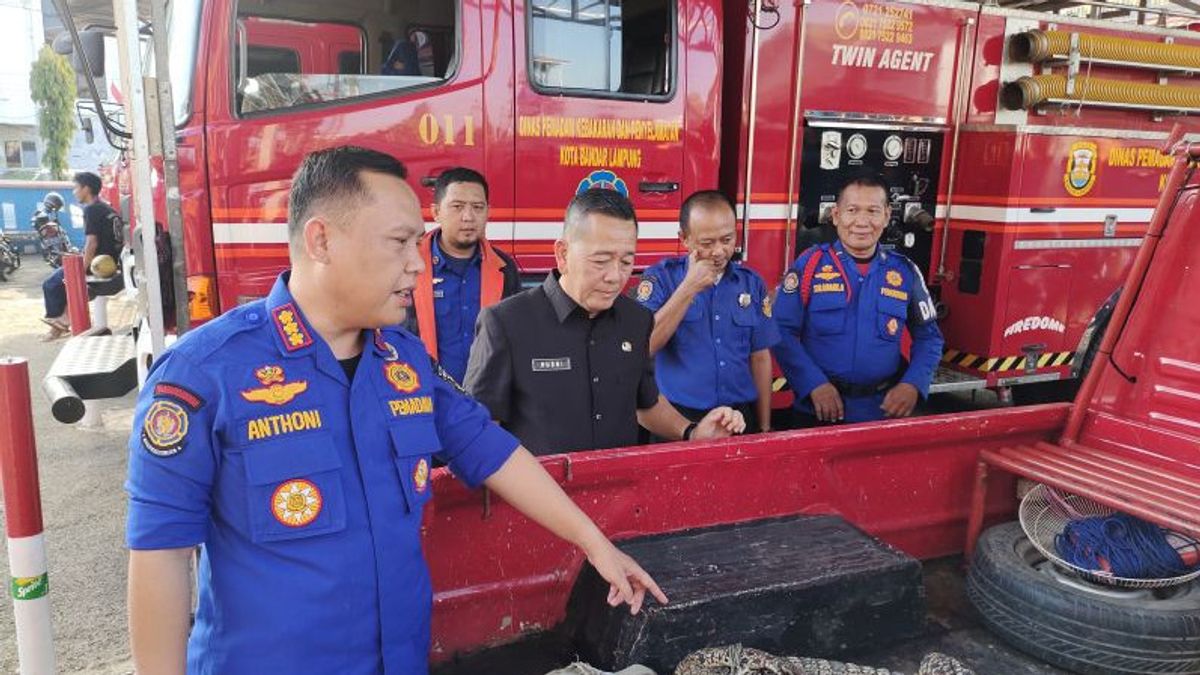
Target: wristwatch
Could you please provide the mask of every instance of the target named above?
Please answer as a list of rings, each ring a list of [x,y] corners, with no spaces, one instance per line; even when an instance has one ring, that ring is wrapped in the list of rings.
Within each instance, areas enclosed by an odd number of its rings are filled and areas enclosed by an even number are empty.
[[[692,435],[697,427],[699,425],[695,422],[691,422],[684,430],[682,434],[682,440],[691,440]]]

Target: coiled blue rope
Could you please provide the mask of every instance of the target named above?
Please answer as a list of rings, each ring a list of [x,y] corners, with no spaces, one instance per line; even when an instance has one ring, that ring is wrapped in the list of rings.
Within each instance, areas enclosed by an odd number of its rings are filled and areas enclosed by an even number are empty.
[[[1069,521],[1062,533],[1055,536],[1055,550],[1064,561],[1082,569],[1110,573],[1118,577],[1133,579],[1158,579],[1185,575],[1193,569],[1184,562],[1180,552],[1167,540],[1165,529],[1122,512],[1109,516],[1097,516]],[[1199,546],[1196,542],[1192,542],[1183,548]]]

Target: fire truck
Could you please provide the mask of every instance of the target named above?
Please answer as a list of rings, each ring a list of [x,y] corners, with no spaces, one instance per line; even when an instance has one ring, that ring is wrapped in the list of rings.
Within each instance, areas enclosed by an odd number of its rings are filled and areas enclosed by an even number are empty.
[[[806,245],[829,238],[828,212],[840,182],[853,171],[877,171],[891,184],[892,218],[883,243],[918,262],[936,296],[947,347],[934,391],[1030,384],[1028,400],[1046,395],[1077,373],[1139,243],[1169,161],[1156,150],[1173,120],[1188,125],[1200,42],[1191,32],[1157,26],[1182,20],[1143,12],[1153,25],[1069,17],[971,3],[816,0],[801,3],[656,0],[625,2],[427,0],[391,5],[351,1],[329,4],[173,1],[169,37],[189,312],[195,322],[262,295],[287,262],[285,216],[289,178],[305,153],[319,147],[351,142],[388,151],[406,162],[416,192],[428,203],[434,178],[449,166],[464,165],[483,171],[492,186],[488,239],[512,253],[531,278],[548,272],[564,206],[576,191],[600,184],[628,193],[640,216],[639,267],[680,252],[676,214],[682,198],[695,189],[719,187],[737,199],[742,258],[773,284]],[[129,173],[117,165],[110,186],[115,204],[129,200]]]
[[[1196,288],[1195,144],[1177,162],[1162,152],[1171,126],[1193,132],[1200,93],[1188,77],[1200,67],[1200,40],[1167,10],[1098,4],[1095,18],[1081,18],[950,0],[638,1],[537,0],[302,3],[173,1],[167,30],[180,190],[158,194],[160,214],[180,205],[188,311],[196,322],[263,294],[287,260],[285,223],[289,177],[307,151],[349,142],[390,152],[406,161],[414,189],[428,202],[432,181],[448,166],[479,168],[492,184],[488,239],[512,252],[529,276],[547,273],[565,204],[576,191],[599,185],[627,192],[640,214],[639,266],[678,252],[676,209],[691,190],[719,186],[737,198],[742,258],[770,280],[777,280],[805,246],[829,237],[826,216],[841,180],[860,169],[881,172],[891,185],[892,213],[885,244],[917,261],[937,294],[947,343],[941,388],[1030,386],[1063,380],[1089,351],[1097,356],[1074,406],[1057,403],[685,444],[665,444],[541,458],[545,467],[613,538],[684,536],[702,527],[722,532],[771,519],[834,515],[905,555],[927,560],[975,549],[969,590],[988,626],[1033,655],[1080,672],[1200,672],[1198,584],[1152,591],[1101,587],[1057,571],[1011,526],[979,532],[1017,512],[1013,475],[1030,477],[1194,535],[1200,534],[1197,313],[1184,311]],[[585,566],[581,553],[438,469],[423,531],[434,588],[433,659],[446,663],[494,645],[533,640],[567,623]],[[706,548],[712,563],[675,572],[714,583],[675,606],[699,607],[729,580],[788,572],[770,552],[788,549],[734,538]],[[716,619],[710,636],[785,647],[805,629],[839,636],[845,614],[792,619],[776,614],[738,632]],[[900,584],[865,598],[866,575],[832,596],[858,620],[897,625],[914,617]],[[838,550],[823,562],[840,574],[853,556],[826,539],[807,551]],[[491,651],[461,672],[507,672]],[[358,31],[358,59],[345,55],[346,26]],[[130,194],[130,181],[117,166],[118,203]],[[653,635],[635,626],[592,635]]]

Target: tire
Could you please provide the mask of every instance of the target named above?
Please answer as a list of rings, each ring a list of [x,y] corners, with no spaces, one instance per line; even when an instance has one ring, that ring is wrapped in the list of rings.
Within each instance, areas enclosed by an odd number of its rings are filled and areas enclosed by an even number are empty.
[[[991,528],[980,537],[967,579],[967,595],[988,628],[1016,648],[1053,665],[1087,675],[1166,673],[1200,674],[1200,581],[1157,590],[1122,589],[1093,584],[1060,572],[1037,551],[1016,521]]]

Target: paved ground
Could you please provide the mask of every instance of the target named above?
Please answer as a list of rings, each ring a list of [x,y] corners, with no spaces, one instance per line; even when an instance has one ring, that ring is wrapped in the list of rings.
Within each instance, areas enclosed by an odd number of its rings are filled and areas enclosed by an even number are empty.
[[[101,404],[102,430],[84,430],[54,421],[39,385],[63,342],[42,343],[39,338],[46,328],[38,319],[42,314],[40,282],[50,270],[38,259],[26,257],[25,264],[8,282],[0,283],[0,355],[25,357],[29,360],[44,516],[58,671],[114,674],[131,672],[125,618],[126,553],[123,547],[125,448],[132,412],[133,394]],[[0,604],[0,674],[18,671],[11,601],[6,593]],[[110,317],[116,322],[129,315],[118,302],[110,302]],[[0,546],[0,573],[7,580],[9,570],[6,550]]]

